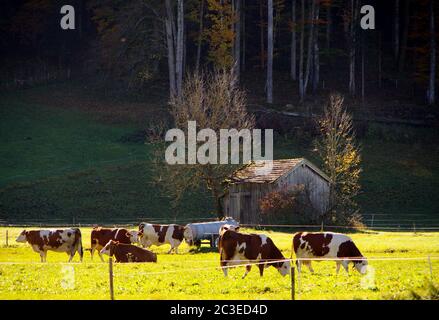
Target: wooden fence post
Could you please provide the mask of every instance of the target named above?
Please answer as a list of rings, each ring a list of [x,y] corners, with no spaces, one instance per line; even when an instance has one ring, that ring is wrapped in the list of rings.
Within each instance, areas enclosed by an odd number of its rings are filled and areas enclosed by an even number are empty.
[[[432,268],[431,260],[430,256],[428,256],[428,260],[430,272],[430,280],[433,281],[433,277]]]
[[[319,231],[323,232],[324,230],[323,224],[324,225],[323,221],[322,219],[321,226],[321,230]]]
[[[110,299],[113,300],[114,300],[114,295],[113,278],[113,259],[111,256],[109,259],[109,277],[110,295]]]
[[[291,269],[291,299],[294,300],[295,300],[295,268],[292,264]]]

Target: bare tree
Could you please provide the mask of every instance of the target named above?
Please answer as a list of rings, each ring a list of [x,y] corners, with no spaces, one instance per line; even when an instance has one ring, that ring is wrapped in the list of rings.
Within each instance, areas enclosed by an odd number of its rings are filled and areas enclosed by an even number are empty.
[[[234,14],[235,16],[235,26],[234,31],[235,35],[234,48],[234,66],[235,70],[234,71],[238,80],[239,80],[240,75],[241,59],[241,0],[235,0]]]
[[[320,138],[316,142],[316,146],[321,158],[322,158],[324,170],[328,175],[330,179],[330,206],[329,215],[334,222],[348,223],[352,222],[352,219],[357,219],[358,207],[355,198],[358,194],[360,190],[359,178],[361,171],[361,163],[360,148],[356,145],[352,118],[343,106],[343,97],[338,94],[332,94],[327,105],[324,110],[324,115],[319,121],[319,127],[321,134]]]
[[[349,38],[350,43],[349,48],[349,92],[352,96],[356,94],[356,84],[355,80],[356,76],[356,57],[357,35],[357,29],[358,11],[358,6],[359,0],[351,0],[351,10]]]
[[[184,38],[184,13],[183,0],[177,0],[177,29],[175,25],[175,17],[173,7],[171,0],[165,0],[166,14],[165,23],[168,60],[168,65],[170,89],[170,98],[173,99],[181,94],[181,90],[183,71]]]
[[[315,94],[317,90],[320,79],[320,63],[319,42],[319,26],[318,22],[319,18],[320,6],[318,2],[316,5],[316,10],[315,21],[316,25],[314,30],[313,43],[313,74],[312,72],[313,78],[313,94]]]
[[[268,24],[267,31],[267,80],[266,84],[267,96],[267,103],[273,103],[273,75],[272,77],[273,69],[273,0],[268,0],[268,9],[267,20]]]
[[[296,0],[292,0],[292,15],[291,26],[292,30],[291,35],[291,68],[290,73],[292,80],[296,80],[297,78],[297,61],[296,54],[297,50],[296,45]]]
[[[197,71],[192,75],[187,76],[184,83],[181,96],[171,103],[171,113],[175,127],[188,133],[188,121],[196,121],[197,127],[202,129],[207,128],[212,129],[218,137],[221,129],[252,129],[256,123],[254,117],[248,114],[246,108],[246,94],[237,86],[237,80],[232,71],[216,71],[207,75]],[[186,192],[204,187],[211,193],[218,218],[222,216],[221,197],[224,191],[224,180],[240,165],[216,164],[182,164],[168,165],[163,159],[165,144],[157,144],[153,165],[155,182],[163,188],[176,205]],[[189,149],[186,144],[186,155]]]
[[[242,61],[241,65],[242,67],[242,71],[245,72],[246,64],[246,16],[245,12],[246,12],[245,0],[241,0],[243,1],[242,6],[243,7],[242,10]]]
[[[204,25],[204,0],[200,0],[200,5],[199,9],[200,13],[199,18],[199,30],[197,42],[197,47],[196,66],[196,70],[198,71],[199,69],[201,57],[201,50],[202,40]]]
[[[306,92],[311,74],[312,63],[313,57],[314,33],[314,28],[316,0],[312,0],[311,7],[311,9],[309,13],[309,18],[310,24],[308,38],[307,59],[305,75],[304,86],[304,90],[306,94]]]
[[[299,90],[300,102],[303,103],[305,94],[304,85],[304,68],[303,64],[304,60],[304,44],[305,22],[305,4],[304,0],[302,0],[301,3],[301,26],[300,43],[299,64]]]
[[[177,27],[176,50],[176,69],[177,91],[177,95],[180,97],[181,93],[183,74],[183,65],[184,43],[184,7],[183,0],[177,0]]]

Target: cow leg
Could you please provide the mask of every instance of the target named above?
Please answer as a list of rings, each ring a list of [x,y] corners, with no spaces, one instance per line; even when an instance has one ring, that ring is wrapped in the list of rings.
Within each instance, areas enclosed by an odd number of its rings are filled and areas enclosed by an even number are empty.
[[[46,253],[46,251],[42,251],[40,252],[41,262],[46,262],[47,251]]]
[[[244,279],[251,270],[251,265],[246,265],[246,271],[244,275],[243,274],[242,279]]]
[[[220,264],[222,268],[224,275],[225,276],[226,276],[227,278],[228,274],[227,262],[221,261]]]
[[[296,262],[298,273],[301,273],[302,267],[302,261],[300,260],[296,260]]]
[[[263,275],[265,265],[263,264],[259,264],[258,266],[259,268],[261,278]]]
[[[314,271],[311,264],[311,261],[307,261],[306,264],[311,273],[314,273]]]
[[[97,246],[93,245],[91,247],[91,259],[93,262],[94,253],[96,249],[96,247]]]
[[[344,268],[346,271],[349,276],[349,268],[348,270],[349,262],[347,261],[342,261],[341,263]]]

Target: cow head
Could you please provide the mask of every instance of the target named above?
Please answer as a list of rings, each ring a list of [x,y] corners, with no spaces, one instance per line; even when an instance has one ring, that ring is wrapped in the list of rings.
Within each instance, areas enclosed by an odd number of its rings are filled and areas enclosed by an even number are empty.
[[[354,267],[359,273],[363,275],[367,273],[367,269],[368,263],[367,259],[363,257],[361,260],[355,260],[353,261]]]
[[[114,247],[119,243],[118,241],[110,240],[104,247],[100,252],[101,254],[105,254],[111,256],[112,256],[114,251]]]
[[[291,268],[291,264],[289,260],[282,262],[277,265],[276,268],[278,271],[282,276],[286,276],[286,275],[290,274]]]
[[[185,225],[183,235],[186,243],[190,246],[193,246],[194,244],[193,233],[191,228]]]
[[[236,225],[226,224],[225,224],[221,226],[219,230],[219,235],[222,236],[225,231],[229,230],[237,232],[239,232],[240,227]]]
[[[27,231],[25,230],[23,230],[16,239],[16,242],[25,243],[27,240]]]
[[[131,230],[127,232],[126,235],[130,240],[131,243],[140,243],[140,240],[139,235],[141,232],[133,230]]]

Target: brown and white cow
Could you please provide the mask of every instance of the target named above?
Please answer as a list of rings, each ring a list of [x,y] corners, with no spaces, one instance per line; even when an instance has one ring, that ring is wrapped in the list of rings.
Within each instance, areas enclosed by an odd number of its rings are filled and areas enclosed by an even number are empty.
[[[68,261],[71,262],[76,252],[79,252],[81,263],[83,258],[83,252],[81,232],[78,228],[71,228],[67,229],[47,230],[35,230],[29,231],[23,230],[15,241],[23,243],[29,243],[34,251],[40,254],[41,262],[46,262],[47,251],[65,252],[70,256]]]
[[[169,244],[172,246],[168,252],[170,254],[173,249],[175,253],[178,253],[178,247],[183,240],[184,236],[184,227],[176,224],[164,225],[151,224],[145,223],[141,223],[139,226],[139,235],[138,233],[139,241],[143,247],[148,248],[152,245],[159,246],[165,244]]]
[[[298,271],[301,272],[301,268],[302,264],[307,265],[310,271],[314,272],[311,263],[312,258],[324,258],[335,259],[336,263],[336,273],[338,274],[341,264],[348,273],[348,264],[352,262],[355,268],[360,274],[365,274],[367,270],[367,260],[361,253],[350,237],[344,234],[329,232],[298,232],[293,237],[293,250],[296,254]],[[301,258],[307,260],[300,260]]]
[[[240,227],[235,225],[227,224],[225,224],[221,226],[219,230],[219,236],[221,237],[225,231],[230,230],[238,232],[240,229]]]
[[[150,251],[131,244],[118,243],[118,241],[110,240],[99,253],[104,254],[111,256],[110,257],[114,256],[116,260],[114,261],[123,263],[130,262],[157,262],[157,255]]]
[[[230,230],[226,230],[221,237],[221,240],[219,244],[220,258],[220,264],[223,269],[224,275],[227,276],[228,269],[227,265],[241,265],[246,264],[246,271],[242,278],[245,278],[251,269],[251,262],[257,262],[260,272],[260,276],[263,276],[264,268],[271,266],[275,267],[283,277],[290,272],[290,261],[285,259],[280,250],[275,245],[271,239],[265,235],[259,234],[246,234],[240,233]]]
[[[138,231],[130,231],[124,228],[116,228],[114,229],[98,227],[94,227],[91,233],[91,258],[93,259],[95,249],[98,250],[98,253],[101,260],[104,261],[100,251],[110,240],[114,240],[120,243],[128,244],[137,243],[138,241]]]

